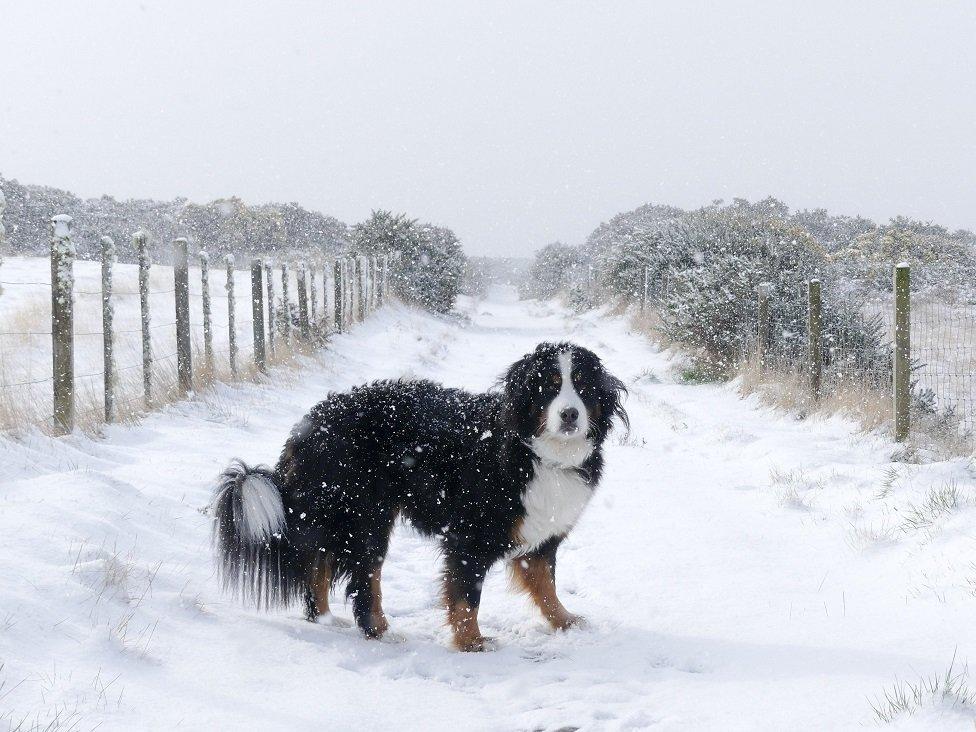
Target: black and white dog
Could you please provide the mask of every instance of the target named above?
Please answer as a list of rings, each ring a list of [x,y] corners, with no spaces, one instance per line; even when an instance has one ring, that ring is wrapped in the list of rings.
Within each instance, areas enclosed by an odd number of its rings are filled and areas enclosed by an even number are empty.
[[[568,343],[543,343],[506,370],[500,391],[474,394],[424,381],[381,381],[325,398],[293,429],[274,470],[234,462],[222,475],[214,497],[214,536],[223,586],[261,606],[283,606],[303,597],[309,620],[329,612],[330,587],[345,579],[356,622],[367,637],[380,637],[389,629],[381,605],[381,571],[395,519],[401,514],[423,534],[439,537],[444,555],[443,593],[456,647],[466,651],[485,650],[486,642],[477,623],[482,584],[491,565],[506,559],[518,586],[529,594],[553,628],[566,629],[582,620],[565,609],[557,597],[554,580],[557,548],[581,515],[600,479],[603,463],[602,448],[615,416],[628,423],[621,399],[626,390],[591,351]]]

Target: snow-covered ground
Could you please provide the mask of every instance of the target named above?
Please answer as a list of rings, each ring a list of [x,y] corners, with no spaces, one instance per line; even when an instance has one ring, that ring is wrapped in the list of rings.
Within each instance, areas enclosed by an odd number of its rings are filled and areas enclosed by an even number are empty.
[[[675,383],[668,358],[617,320],[594,313],[577,316],[549,303],[520,303],[499,295],[485,302],[462,302],[463,318],[441,319],[400,306],[387,307],[307,362],[301,371],[276,371],[267,383],[217,387],[131,426],[109,426],[103,439],[29,437],[0,442],[0,716],[7,725],[61,720],[69,729],[416,729],[420,730],[691,729],[843,729],[875,724],[870,702],[898,679],[916,680],[976,658],[976,525],[972,466],[964,460],[922,466],[891,463],[893,446],[838,419],[794,421],[737,396],[734,387]],[[504,570],[494,569],[485,588],[481,628],[500,641],[500,650],[482,655],[452,652],[437,599],[438,556],[432,543],[398,528],[384,572],[384,605],[401,643],[366,641],[354,629],[306,623],[297,609],[266,615],[222,597],[213,576],[206,505],[214,476],[232,456],[273,463],[290,425],[327,392],[378,377],[422,376],[473,389],[488,389],[503,368],[543,339],[572,340],[595,349],[628,385],[632,432],[609,445],[607,474],[595,500],[561,551],[558,580],[566,607],[589,618],[589,628],[553,635],[524,598],[510,593]],[[914,728],[973,729],[972,713],[944,702],[898,722]],[[928,499],[954,491],[942,504]],[[337,615],[351,614],[337,599]]]

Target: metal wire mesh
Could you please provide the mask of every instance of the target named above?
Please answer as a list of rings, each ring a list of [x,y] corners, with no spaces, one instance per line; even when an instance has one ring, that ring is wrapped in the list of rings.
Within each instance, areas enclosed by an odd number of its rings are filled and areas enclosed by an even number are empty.
[[[976,304],[947,301],[924,292],[912,291],[910,321],[913,411],[937,415],[942,425],[949,425],[962,435],[971,437],[976,431]],[[873,391],[876,396],[891,398],[894,336],[894,303],[892,295],[879,295],[858,310],[847,307],[835,307],[834,317],[825,320],[822,335],[824,391],[839,387]],[[675,277],[666,269],[653,271],[648,267],[638,302],[647,316],[659,320],[662,313],[669,317],[678,317]],[[764,364],[783,371],[803,371],[806,355],[807,323],[800,321],[773,325],[781,330],[770,336],[794,342],[797,347],[771,350],[764,356]],[[730,327],[744,334],[744,354],[755,354],[758,344],[758,309],[747,303],[729,301]],[[844,304],[851,297],[841,282],[828,283],[824,285],[823,305],[825,309]]]

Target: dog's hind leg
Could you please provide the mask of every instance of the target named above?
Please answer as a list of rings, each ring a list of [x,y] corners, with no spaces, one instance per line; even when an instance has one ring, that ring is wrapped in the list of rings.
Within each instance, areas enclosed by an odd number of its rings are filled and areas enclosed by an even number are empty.
[[[444,600],[447,610],[448,622],[451,627],[454,645],[458,650],[467,652],[491,650],[494,642],[482,635],[479,627],[478,616],[483,583],[492,562],[487,559],[448,549],[445,558],[444,581]]]
[[[335,558],[332,552],[318,552],[309,577],[305,592],[306,619],[313,622],[320,616],[330,615],[329,596],[334,575]]]
[[[381,579],[382,567],[388,547],[393,518],[382,519],[370,535],[357,541],[356,558],[350,569],[350,579],[346,595],[352,599],[354,617],[358,626],[368,638],[380,638],[387,632],[389,625],[382,608],[382,598]]]

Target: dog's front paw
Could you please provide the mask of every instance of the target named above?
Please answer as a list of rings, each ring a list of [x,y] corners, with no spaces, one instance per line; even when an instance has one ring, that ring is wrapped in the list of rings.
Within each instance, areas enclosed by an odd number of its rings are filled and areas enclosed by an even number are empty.
[[[457,645],[458,650],[462,652],[486,652],[493,651],[498,649],[498,643],[494,638],[481,636],[476,636]]]
[[[572,628],[585,629],[589,627],[589,623],[584,616],[567,613],[553,620],[552,624],[555,629],[565,631]]]

